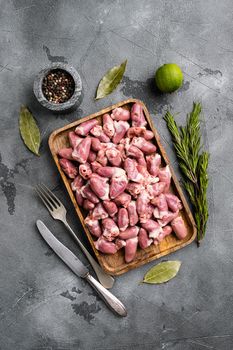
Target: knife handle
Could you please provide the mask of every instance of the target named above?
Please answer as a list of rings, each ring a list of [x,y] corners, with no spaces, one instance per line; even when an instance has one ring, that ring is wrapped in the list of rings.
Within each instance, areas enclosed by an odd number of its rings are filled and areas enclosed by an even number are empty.
[[[85,278],[89,284],[93,287],[98,294],[110,309],[120,316],[124,317],[127,316],[127,312],[125,306],[121,303],[122,302],[118,299],[110,292],[105,288],[92,276],[88,273],[85,277]]]

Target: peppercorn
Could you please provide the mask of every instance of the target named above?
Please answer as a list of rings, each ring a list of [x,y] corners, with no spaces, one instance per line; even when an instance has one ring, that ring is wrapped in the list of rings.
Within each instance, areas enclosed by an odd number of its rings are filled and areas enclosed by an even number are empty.
[[[50,71],[44,78],[42,84],[42,91],[45,97],[48,101],[56,104],[63,103],[69,100],[72,96],[74,92],[75,86],[74,80],[73,79],[71,75],[67,72],[61,69],[57,69]]]

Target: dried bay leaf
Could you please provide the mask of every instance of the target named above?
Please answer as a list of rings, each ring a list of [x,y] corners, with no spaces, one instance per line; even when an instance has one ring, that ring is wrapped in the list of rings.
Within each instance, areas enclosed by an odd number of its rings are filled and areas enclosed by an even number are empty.
[[[108,95],[114,91],[114,90],[122,80],[125,70],[127,62],[127,60],[126,59],[123,63],[118,66],[115,66],[109,70],[107,72],[100,81],[97,90],[96,95],[96,99],[100,99]]]
[[[154,266],[146,273],[142,282],[144,283],[153,284],[158,284],[166,282],[175,277],[180,269],[181,263],[180,261],[165,261],[167,262],[162,262]]]
[[[33,116],[26,106],[21,106],[20,112],[19,123],[19,127],[21,136],[25,144],[30,151],[39,156],[39,150],[41,139],[40,135],[40,131],[35,120]]]

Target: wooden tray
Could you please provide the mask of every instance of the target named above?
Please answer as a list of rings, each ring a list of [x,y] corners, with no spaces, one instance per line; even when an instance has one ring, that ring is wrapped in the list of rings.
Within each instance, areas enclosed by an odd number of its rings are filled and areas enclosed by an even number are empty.
[[[96,113],[76,121],[61,128],[55,131],[50,135],[49,142],[49,146],[56,165],[65,185],[78,216],[81,222],[86,235],[87,235],[98,260],[100,264],[107,273],[114,275],[120,275],[132,269],[171,253],[188,245],[196,238],[196,228],[194,220],[189,207],[180,187],[179,183],[171,166],[167,155],[162,145],[157,131],[153,124],[146,106],[140,101],[136,99],[128,99],[110,107],[104,109]],[[164,165],[169,164],[172,175],[171,190],[181,199],[183,206],[181,213],[188,231],[187,237],[183,240],[178,240],[173,233],[166,237],[158,246],[152,245],[144,250],[138,248],[136,255],[133,261],[129,263],[125,263],[123,249],[119,250],[116,254],[112,255],[103,254],[96,249],[93,243],[92,235],[90,233],[84,222],[85,216],[87,215],[86,211],[78,206],[73,192],[70,186],[70,181],[63,172],[59,164],[57,153],[60,148],[69,146],[68,133],[76,128],[82,122],[95,118],[102,119],[102,116],[117,107],[122,107],[130,109],[133,103],[140,103],[143,108],[145,116],[151,129],[154,133],[158,150],[162,157]]]

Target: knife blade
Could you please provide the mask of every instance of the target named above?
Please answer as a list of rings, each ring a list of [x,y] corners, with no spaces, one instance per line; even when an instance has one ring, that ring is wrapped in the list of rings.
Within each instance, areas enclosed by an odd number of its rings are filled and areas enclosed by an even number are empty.
[[[65,263],[75,274],[83,278],[87,273],[88,275],[89,271],[87,267],[85,267],[83,263],[65,246],[55,237],[47,227],[41,220],[37,220],[36,223],[38,229],[41,235],[48,244],[53,250]]]
[[[112,311],[123,317],[127,316],[127,312],[124,306],[119,299],[118,299],[110,292],[99,283],[94,277],[90,275],[88,268],[77,258],[73,252],[72,252],[56,238],[43,222],[41,220],[37,220],[36,225],[41,235],[47,243],[53,250],[63,261],[74,273],[80,277],[85,279],[96,291],[106,304],[110,307]]]

